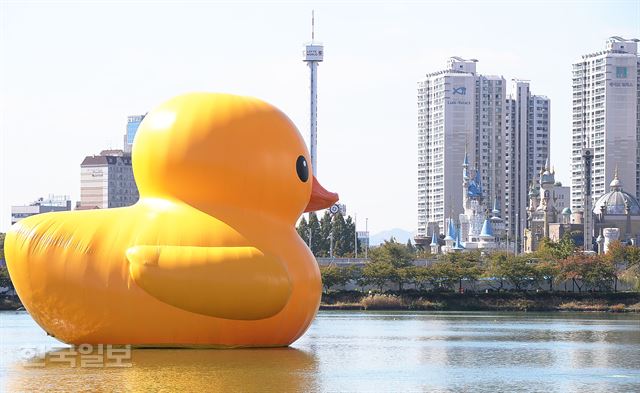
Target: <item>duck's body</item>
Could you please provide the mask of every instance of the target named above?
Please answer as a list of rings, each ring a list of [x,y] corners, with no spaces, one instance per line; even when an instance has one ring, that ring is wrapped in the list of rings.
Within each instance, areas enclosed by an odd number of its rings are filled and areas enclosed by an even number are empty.
[[[319,302],[321,284],[317,265],[303,241],[289,228],[276,229],[273,222],[264,225],[254,216],[249,224],[256,229],[244,236],[219,220],[183,204],[142,199],[134,206],[116,209],[79,211],[32,216],[15,225],[7,236],[7,259],[25,261],[20,267],[12,265],[11,277],[25,306],[35,320],[50,334],[67,343],[111,343],[145,345],[263,346],[287,346],[302,334],[315,315]],[[271,318],[255,320],[232,320],[207,316],[187,311],[158,300],[137,285],[131,277],[126,251],[134,245],[161,245],[222,248],[250,246],[259,248],[283,261],[295,261],[286,268],[292,284],[290,298],[285,307]],[[270,244],[261,244],[260,227],[270,229]],[[256,300],[265,295],[258,292],[244,295],[256,296]],[[287,242],[288,248],[276,247]],[[205,294],[191,293],[194,298]],[[177,234],[172,228],[181,228]]]
[[[321,281],[317,263],[290,220],[261,207],[235,206],[217,192],[211,199],[201,199],[191,191],[186,191],[193,200],[159,187],[150,187],[142,170],[136,168],[144,160],[134,148],[134,169],[141,191],[141,199],[132,207],[42,214],[24,219],[11,228],[4,243],[11,278],[24,305],[36,321],[50,334],[67,343],[105,343],[147,346],[283,346],[291,343],[304,333],[317,312],[321,291]],[[232,191],[233,187],[231,179],[225,184]],[[267,202],[272,199],[266,190]]]

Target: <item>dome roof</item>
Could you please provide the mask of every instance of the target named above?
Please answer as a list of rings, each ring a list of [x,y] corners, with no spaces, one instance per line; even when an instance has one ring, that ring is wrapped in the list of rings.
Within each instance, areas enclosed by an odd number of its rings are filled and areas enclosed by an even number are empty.
[[[622,187],[622,182],[618,179],[617,170],[613,180],[610,185],[610,191],[600,197],[594,205],[593,210],[593,214],[600,214],[604,205],[605,209],[605,215],[625,215],[626,206],[628,205],[630,210],[630,214],[636,216],[640,216],[640,205],[635,197],[624,191]]]
[[[571,209],[569,207],[565,207],[562,211],[561,214],[565,215],[569,215],[572,214]]]
[[[600,214],[602,206],[606,206],[605,210],[605,214],[610,215],[625,215],[625,204],[629,203],[630,214],[636,216],[640,216],[640,205],[634,197],[626,192],[620,190],[618,191],[611,191],[601,196],[594,205],[593,210],[593,214]]]
[[[545,168],[541,169],[540,180],[540,184],[543,185],[551,185],[555,184],[555,171],[551,169],[551,167],[549,163],[549,158],[548,156],[545,164]]]
[[[554,174],[550,172],[548,170],[544,172],[541,177],[540,183],[544,185],[551,184],[555,184],[555,179]]]

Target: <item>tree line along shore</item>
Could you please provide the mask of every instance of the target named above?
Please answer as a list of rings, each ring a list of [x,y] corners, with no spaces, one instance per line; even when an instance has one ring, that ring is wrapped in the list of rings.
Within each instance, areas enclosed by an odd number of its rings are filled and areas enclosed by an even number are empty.
[[[578,251],[568,235],[556,243],[544,238],[537,253],[518,255],[500,252],[484,255],[479,252],[450,253],[433,257],[409,243],[403,244],[391,239],[369,250],[367,263],[358,265],[341,266],[334,264],[320,266],[323,288],[321,309],[451,310],[560,311],[603,311],[638,312],[640,308],[640,249],[614,241],[605,255],[588,255]],[[15,310],[23,307],[14,291],[6,266],[0,266],[0,288],[10,288],[0,295],[0,310]],[[4,259],[2,242],[4,234],[0,234],[0,259]],[[421,265],[416,265],[416,260],[428,261]],[[344,253],[348,256],[348,248],[344,247]]]
[[[370,250],[367,262],[359,265],[343,265],[331,264],[320,267],[323,285],[322,309],[448,310],[563,311],[594,311],[639,312],[640,305],[640,249],[617,242],[612,243],[606,254],[596,255],[586,254],[577,249],[570,236],[566,236],[557,243],[544,238],[537,252],[520,255],[502,252],[483,254],[479,252],[462,252],[432,256],[408,243],[402,244],[391,239]],[[417,258],[424,258],[425,264],[416,264]]]

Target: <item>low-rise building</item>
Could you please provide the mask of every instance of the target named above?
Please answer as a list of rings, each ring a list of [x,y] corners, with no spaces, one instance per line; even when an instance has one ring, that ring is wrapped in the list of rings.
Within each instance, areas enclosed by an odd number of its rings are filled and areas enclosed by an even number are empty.
[[[42,213],[60,211],[67,211],[71,210],[71,201],[69,196],[65,195],[62,196],[58,195],[49,195],[46,199],[42,197],[35,201],[27,205],[19,205],[11,206],[11,223],[12,225],[21,220],[27,217]]]

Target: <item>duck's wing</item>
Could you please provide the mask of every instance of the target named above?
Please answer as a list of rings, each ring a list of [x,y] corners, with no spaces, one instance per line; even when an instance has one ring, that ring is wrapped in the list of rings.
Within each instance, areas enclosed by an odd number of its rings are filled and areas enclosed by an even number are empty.
[[[192,312],[220,318],[240,320],[255,320],[267,318],[276,315],[287,304],[291,291],[291,285],[286,267],[276,258],[265,254],[253,247],[206,247],[184,246],[135,246],[128,249],[126,254],[130,263],[129,272],[134,282],[152,296],[173,306]]]

